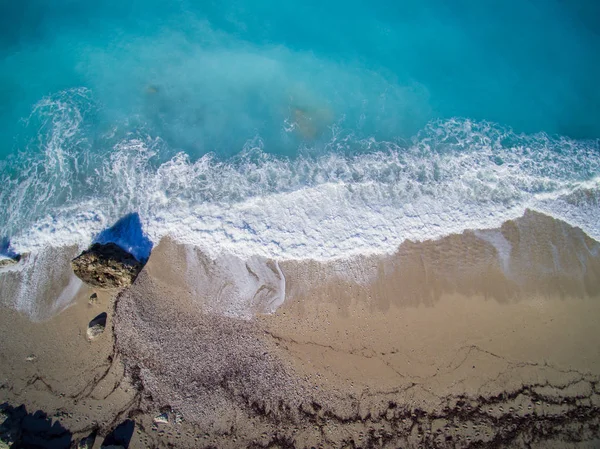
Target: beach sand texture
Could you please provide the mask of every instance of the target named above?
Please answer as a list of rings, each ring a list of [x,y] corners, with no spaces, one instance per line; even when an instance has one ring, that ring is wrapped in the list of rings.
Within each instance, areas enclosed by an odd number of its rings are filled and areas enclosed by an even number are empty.
[[[6,269],[0,275],[3,308],[0,317],[0,400],[8,417],[20,403],[31,413],[41,409],[62,440],[76,443],[91,434],[98,434],[93,447],[100,447],[106,435],[127,418],[136,423],[128,447],[247,447],[260,448],[363,447],[598,447],[600,439],[600,244],[566,223],[531,211],[495,230],[467,231],[434,241],[402,243],[395,254],[326,262],[302,261],[250,261],[244,273],[218,278],[224,267],[195,249],[164,238],[132,286],[119,292],[96,290],[72,280],[68,261],[77,254],[75,248],[55,252],[56,268],[34,310],[18,310],[20,272]],[[103,311],[107,313],[106,330],[90,341],[86,333],[89,322]],[[248,295],[242,309],[233,306],[231,296]],[[78,290],[72,302],[60,299],[70,288]],[[35,431],[24,430],[20,438],[37,438]]]

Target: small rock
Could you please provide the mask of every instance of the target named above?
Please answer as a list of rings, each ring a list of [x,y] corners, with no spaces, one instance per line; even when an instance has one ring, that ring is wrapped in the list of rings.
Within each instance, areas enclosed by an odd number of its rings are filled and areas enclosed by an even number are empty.
[[[161,423],[165,424],[169,422],[169,418],[167,413],[162,413],[154,418],[153,421],[155,423]]]
[[[83,252],[71,262],[72,268],[74,272],[81,280],[90,285],[102,288],[121,288],[131,285],[143,267],[145,265],[140,262],[131,254],[114,243],[101,244],[95,243],[87,250]]]
[[[105,327],[100,325],[94,325],[96,326],[89,327],[87,331],[87,337],[90,341],[96,338],[104,332]]]
[[[104,312],[97,316],[89,323],[87,331],[87,337],[89,340],[93,340],[104,332],[106,326],[107,314]]]
[[[38,358],[35,355],[31,354],[29,355],[24,359],[27,361],[34,361]]]
[[[11,266],[16,264],[20,261],[21,257],[20,255],[16,255],[10,257],[0,256],[0,268]]]
[[[98,296],[95,292],[91,294],[88,302],[89,302],[90,305],[94,305],[96,304],[98,300]]]

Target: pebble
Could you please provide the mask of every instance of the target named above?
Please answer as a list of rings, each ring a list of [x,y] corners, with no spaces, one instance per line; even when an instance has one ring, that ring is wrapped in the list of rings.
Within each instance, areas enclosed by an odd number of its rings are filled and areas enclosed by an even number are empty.
[[[165,424],[169,423],[169,417],[167,413],[163,413],[161,414],[156,416],[153,420],[153,422],[158,424],[159,423]]]

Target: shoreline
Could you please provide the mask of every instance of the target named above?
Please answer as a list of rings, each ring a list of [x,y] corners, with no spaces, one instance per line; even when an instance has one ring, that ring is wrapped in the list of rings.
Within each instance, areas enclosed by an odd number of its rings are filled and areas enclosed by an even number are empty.
[[[117,425],[128,418],[136,422],[129,447],[317,447],[554,447],[593,447],[600,442],[600,344],[595,317],[600,316],[600,245],[575,228],[540,214],[532,213],[488,232],[488,240],[471,231],[434,241],[402,244],[394,256],[366,257],[348,264],[307,261],[244,266],[254,283],[233,283],[239,272],[212,286],[201,285],[221,270],[211,259],[166,239],[155,247],[148,262],[132,286],[118,294],[82,286],[74,302],[52,318],[36,323],[14,310],[1,307],[1,402],[43,410],[72,434],[72,442],[98,432],[97,444]],[[102,311],[108,314],[107,328],[96,340],[86,340],[86,325]],[[239,311],[232,306],[232,293],[253,295]],[[285,301],[271,314],[266,313],[281,288],[285,288]],[[70,277],[60,277],[53,294],[62,292]],[[167,412],[167,423],[153,423],[153,419]],[[241,318],[240,311],[251,311],[252,319]]]

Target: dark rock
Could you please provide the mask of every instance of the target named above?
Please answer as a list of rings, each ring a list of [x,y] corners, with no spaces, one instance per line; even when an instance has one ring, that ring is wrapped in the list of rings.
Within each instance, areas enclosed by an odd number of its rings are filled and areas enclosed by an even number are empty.
[[[109,243],[105,244],[95,243],[87,250],[81,253],[77,258],[73,259],[71,264],[74,272],[81,280],[90,285],[102,288],[121,288],[131,285],[145,264],[137,260],[134,256],[117,245],[113,243]]]
[[[95,292],[91,294],[88,302],[90,306],[91,305],[95,305],[98,301],[98,296]]]

